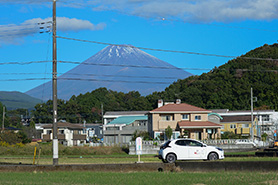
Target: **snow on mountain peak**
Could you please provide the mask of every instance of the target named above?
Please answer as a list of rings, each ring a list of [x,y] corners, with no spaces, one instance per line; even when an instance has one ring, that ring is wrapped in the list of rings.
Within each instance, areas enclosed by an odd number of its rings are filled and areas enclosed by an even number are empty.
[[[132,53],[136,53],[138,52],[136,48],[130,45],[111,45],[107,47],[103,50],[109,50],[108,55],[109,57],[113,57],[113,56],[117,57],[121,57]]]

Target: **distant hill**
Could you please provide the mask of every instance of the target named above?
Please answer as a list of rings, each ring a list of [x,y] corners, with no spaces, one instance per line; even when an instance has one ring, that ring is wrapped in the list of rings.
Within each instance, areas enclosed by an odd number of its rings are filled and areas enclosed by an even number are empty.
[[[265,109],[273,109],[278,110],[278,60],[260,60],[243,58],[243,57],[273,59],[278,59],[278,44],[269,45],[265,45],[255,49],[238,58],[234,59],[223,65],[199,76],[194,76],[175,82],[162,92],[153,94],[149,97],[154,101],[158,98],[169,100],[179,98],[184,102],[197,106],[198,106],[208,109],[219,109],[242,110],[250,110],[250,89],[253,88],[253,94],[258,100],[254,103],[254,107]]]
[[[137,91],[144,95],[148,95],[155,91],[161,91],[163,90],[172,83],[177,80],[186,78],[192,74],[176,67],[144,52],[132,46],[126,45],[121,46],[108,46],[66,73],[58,77],[58,99],[62,99],[67,100],[74,95],[84,94],[99,88],[104,87],[111,90],[121,92]],[[52,83],[50,81],[26,92],[30,96],[38,98],[44,97],[43,100],[48,100],[52,98]]]
[[[32,97],[23,93],[15,91],[0,91],[0,102],[7,107],[8,110],[11,110],[19,108],[28,109],[33,109],[34,107],[37,103],[41,103],[41,100]]]

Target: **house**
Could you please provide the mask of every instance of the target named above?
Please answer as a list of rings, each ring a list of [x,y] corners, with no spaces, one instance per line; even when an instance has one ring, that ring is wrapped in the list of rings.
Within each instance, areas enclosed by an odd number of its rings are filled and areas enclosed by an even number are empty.
[[[58,131],[58,142],[66,146],[76,146],[82,144],[84,144],[86,141],[86,132],[85,127],[78,125],[69,123],[62,121],[64,122],[59,122],[57,123]],[[43,130],[42,135],[42,140],[47,142],[52,140],[53,138],[53,125],[51,124],[47,124],[42,126]]]
[[[148,117],[143,115],[139,116],[132,116],[128,115],[130,116],[120,116],[105,125],[103,125],[103,139],[104,143],[128,143],[130,142],[135,131],[148,131]]]
[[[251,136],[251,131],[252,125],[251,116],[245,115],[238,115],[236,116],[223,116],[223,120],[221,120],[221,125],[222,125],[221,130],[222,134],[224,132],[232,132],[235,134],[243,136]],[[255,116],[253,116],[254,123],[256,124],[257,122],[257,117]],[[256,133],[256,129],[254,126],[254,135]]]
[[[187,137],[199,140],[212,139],[217,139],[221,137],[220,129],[221,125],[217,123],[212,122],[208,120],[209,115],[212,111],[184,103],[181,103],[181,100],[177,99],[175,103],[173,102],[168,102],[163,103],[163,99],[158,101],[158,108],[148,112],[148,117],[149,123],[148,130],[153,138],[158,138],[164,135],[166,129],[169,125],[173,131],[173,138],[182,137]]]
[[[87,138],[87,142],[100,142],[103,137],[103,125],[101,124],[91,124],[89,123],[82,126],[86,127]],[[78,124],[81,126],[83,125]]]
[[[251,111],[249,110],[230,111],[229,109],[220,109],[216,110],[212,110],[213,113],[217,113],[218,114],[223,118],[220,122],[221,126],[222,124],[221,132],[230,131],[243,136],[250,136],[251,134],[252,122],[251,115]],[[261,137],[261,135],[265,133],[269,136],[273,136],[275,132],[276,128],[278,124],[278,112],[275,112],[275,110],[254,110],[253,113],[253,124],[254,136],[257,137]]]

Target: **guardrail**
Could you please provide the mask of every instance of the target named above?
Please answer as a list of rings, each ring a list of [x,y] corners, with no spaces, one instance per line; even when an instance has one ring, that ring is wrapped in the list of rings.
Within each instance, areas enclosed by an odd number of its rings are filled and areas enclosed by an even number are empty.
[[[224,139],[220,140],[203,140],[202,142],[208,145],[230,145],[247,144],[251,144],[257,147],[264,147],[269,146],[269,142],[267,141],[261,141],[249,139]],[[88,145],[94,147],[97,146],[136,146],[135,141],[131,141],[128,143],[91,143]],[[167,141],[142,141],[142,144],[146,146],[151,146],[153,145],[160,146],[166,142]]]

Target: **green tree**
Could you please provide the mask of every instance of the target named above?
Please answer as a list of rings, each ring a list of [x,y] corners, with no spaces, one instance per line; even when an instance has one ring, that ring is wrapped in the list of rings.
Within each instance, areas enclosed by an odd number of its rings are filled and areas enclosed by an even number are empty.
[[[168,125],[168,126],[165,130],[165,134],[168,140],[171,139],[173,132],[172,128]]]
[[[140,131],[136,130],[133,134],[132,137],[132,141],[135,141],[137,137],[141,137],[142,139],[147,141],[150,140],[151,140],[151,138],[148,131]]]

